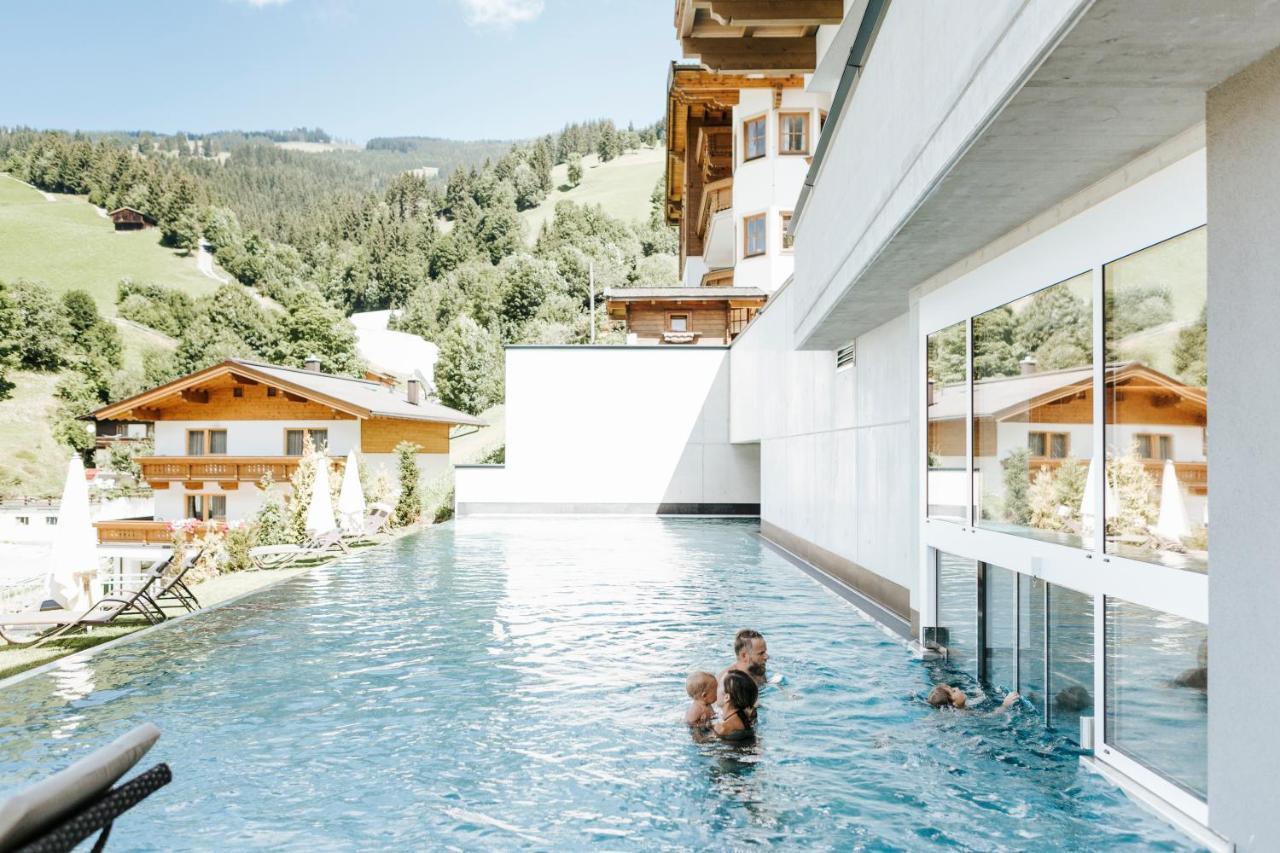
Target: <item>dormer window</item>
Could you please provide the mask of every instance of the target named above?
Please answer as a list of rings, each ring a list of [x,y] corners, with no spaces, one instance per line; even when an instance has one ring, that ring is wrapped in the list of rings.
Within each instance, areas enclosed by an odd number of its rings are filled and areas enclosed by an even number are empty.
[[[809,151],[808,141],[809,133],[809,113],[784,113],[779,115],[780,131],[780,140],[779,151],[785,155],[807,155]]]
[[[743,126],[744,142],[744,153],[743,158],[744,162],[760,158],[766,156],[766,116],[759,117],[745,121]]]

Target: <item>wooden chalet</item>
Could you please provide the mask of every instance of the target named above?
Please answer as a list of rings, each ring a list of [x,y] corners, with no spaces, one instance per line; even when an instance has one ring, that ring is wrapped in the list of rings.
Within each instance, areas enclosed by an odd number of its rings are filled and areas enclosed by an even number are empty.
[[[626,322],[630,343],[650,345],[659,344],[684,345],[724,345],[730,343],[746,326],[765,303],[767,295],[764,291],[748,288],[706,286],[690,288],[622,288],[605,291],[605,299],[609,317]]]
[[[144,212],[128,207],[121,207],[111,211],[108,215],[112,222],[116,231],[141,230],[156,227],[157,223],[155,219]]]

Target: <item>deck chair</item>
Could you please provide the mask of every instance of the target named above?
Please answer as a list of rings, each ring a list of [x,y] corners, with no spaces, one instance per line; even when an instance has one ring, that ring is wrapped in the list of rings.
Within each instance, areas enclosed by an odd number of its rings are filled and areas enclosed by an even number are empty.
[[[372,538],[383,532],[391,517],[394,510],[393,506],[383,503],[375,503],[369,507],[356,528],[345,534],[343,538],[349,542]]]
[[[52,640],[78,630],[107,626],[122,616],[133,614],[141,616],[151,625],[165,621],[167,615],[148,594],[161,578],[172,557],[155,562],[141,577],[141,581],[137,589],[102,598],[82,613],[67,611],[43,611],[12,614],[0,614],[0,638],[7,642],[13,642],[5,633],[5,629],[20,628],[47,629],[31,647],[36,648]]]
[[[195,595],[184,581],[185,575],[199,562],[205,551],[202,547],[187,554],[172,576],[160,578],[149,597],[158,609],[162,610],[165,603],[174,602],[189,612],[199,609],[200,605]]]
[[[259,546],[249,550],[250,559],[258,569],[277,569],[287,567],[301,559],[325,557],[330,550],[337,550],[344,554],[350,553],[350,549],[337,529],[311,538],[300,545],[291,544],[268,546]]]
[[[101,833],[92,849],[96,853],[104,848],[114,821],[171,780],[171,771],[163,762],[117,787],[116,782],[145,755],[161,734],[154,724],[144,724],[49,777],[17,793],[0,804],[0,851],[69,851],[96,833]]]

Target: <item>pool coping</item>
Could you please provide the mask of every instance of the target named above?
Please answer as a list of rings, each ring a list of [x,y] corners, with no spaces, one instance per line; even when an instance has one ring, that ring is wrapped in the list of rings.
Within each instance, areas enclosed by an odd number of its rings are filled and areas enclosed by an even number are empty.
[[[50,672],[64,663],[84,661],[103,651],[133,642],[152,633],[201,614],[210,612],[306,576],[315,569],[329,566],[342,561],[338,560],[312,565],[295,574],[277,579],[265,585],[195,610],[166,618],[163,622],[148,626],[84,650],[60,657],[40,665],[0,680],[0,691],[34,677]]]
[[[1189,815],[1177,808],[1141,783],[1116,767],[1089,755],[1079,757],[1080,766],[1110,782],[1130,800],[1186,836],[1214,853],[1234,853],[1235,845]]]
[[[844,600],[856,611],[894,639],[910,648],[914,639],[909,623],[842,581],[756,531],[756,536],[766,548],[786,560],[814,580]]]

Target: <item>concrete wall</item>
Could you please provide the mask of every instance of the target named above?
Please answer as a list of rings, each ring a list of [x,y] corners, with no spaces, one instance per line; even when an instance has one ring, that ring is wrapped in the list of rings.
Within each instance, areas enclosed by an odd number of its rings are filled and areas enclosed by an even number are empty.
[[[759,448],[729,443],[729,358],[727,349],[706,347],[510,347],[506,353],[506,465],[457,468],[456,497],[458,515],[509,512],[754,512],[759,503]]]
[[[155,424],[155,454],[163,456],[183,456],[187,453],[186,434],[189,429],[227,429],[227,454],[234,456],[284,456],[286,429],[328,429],[329,455],[344,455],[354,448],[358,450],[360,445],[360,422],[356,420],[301,420],[297,421],[265,420],[259,421],[245,420],[211,421],[160,421]]]
[[[795,288],[786,286],[731,348],[731,440],[761,443],[761,518],[765,535],[835,575],[907,620],[917,609],[917,511],[918,452],[913,415],[916,333],[913,316],[906,314],[858,339],[855,366],[836,371],[834,352],[795,351],[792,336]]]
[[[1280,850],[1280,811],[1276,807],[1276,768],[1280,766],[1280,742],[1274,732],[1280,700],[1280,665],[1269,649],[1269,630],[1280,602],[1280,581],[1275,543],[1266,532],[1274,528],[1280,490],[1271,425],[1280,414],[1280,340],[1276,333],[1280,304],[1277,276],[1280,261],[1280,159],[1277,155],[1277,133],[1280,128],[1280,52],[1273,53],[1208,93],[1207,128],[1208,153],[1209,363],[1214,408],[1209,436],[1214,498],[1210,585],[1209,781],[1211,826],[1244,850]]]

